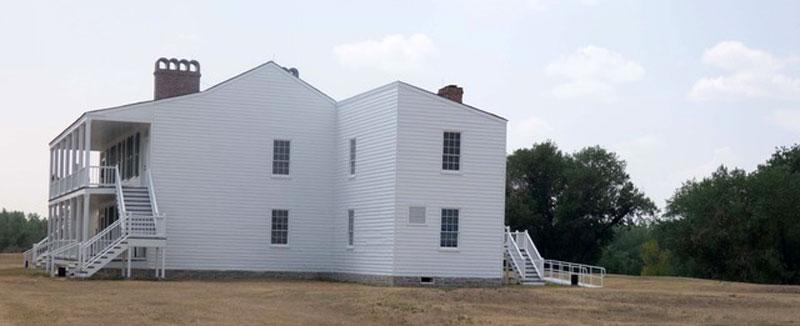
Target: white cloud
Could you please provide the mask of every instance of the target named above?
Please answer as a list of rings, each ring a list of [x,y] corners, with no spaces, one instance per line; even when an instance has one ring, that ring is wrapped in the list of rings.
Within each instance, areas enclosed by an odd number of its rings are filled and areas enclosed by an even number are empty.
[[[715,149],[711,158],[707,161],[697,165],[684,169],[681,173],[682,180],[693,179],[701,179],[705,177],[710,176],[712,172],[716,170],[720,165],[724,165],[730,168],[736,166],[735,163],[740,161],[739,156],[735,155],[730,146],[728,146]]]
[[[545,120],[534,116],[532,116],[511,126],[511,138],[508,145],[509,152],[524,147],[530,147],[535,142],[541,142],[550,138],[552,138],[555,128]]]
[[[616,99],[615,84],[634,82],[640,80],[645,74],[644,68],[639,64],[624,57],[619,53],[603,48],[595,46],[586,46],[567,56],[558,59],[547,66],[544,71],[549,75],[566,79],[567,81],[555,87],[552,94],[559,98],[571,98],[598,99],[606,101],[612,101]]]
[[[613,146],[615,150],[619,155],[627,160],[639,154],[639,156],[644,153],[660,148],[664,142],[659,136],[647,134],[649,135],[644,135],[620,142]]]
[[[726,75],[714,77],[705,77],[696,81],[688,96],[689,99],[698,101],[719,99],[726,100],[733,100],[745,98],[765,98],[800,101],[800,79],[786,75],[784,71],[786,67],[799,61],[795,58],[780,58],[763,51],[749,48],[740,42],[726,41],[719,43],[711,48],[706,50],[703,56],[703,62],[727,71]]]
[[[436,47],[433,41],[425,34],[416,34],[408,36],[399,34],[385,36],[382,40],[373,40],[339,45],[334,48],[333,52],[342,65],[353,68],[369,68],[378,69],[390,72],[402,72],[411,69],[416,69],[423,65],[425,59],[430,55],[436,52]]]
[[[781,128],[789,131],[794,132],[800,133],[800,110],[787,110],[777,110],[775,111],[767,117],[767,121]]]

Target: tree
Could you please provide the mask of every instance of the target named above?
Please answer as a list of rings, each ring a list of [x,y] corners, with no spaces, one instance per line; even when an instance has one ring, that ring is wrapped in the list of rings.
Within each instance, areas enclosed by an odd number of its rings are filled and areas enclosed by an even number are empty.
[[[679,275],[729,280],[769,283],[800,283],[800,197],[800,146],[796,145],[791,148],[779,148],[766,163],[759,166],[754,172],[748,173],[739,169],[730,170],[722,166],[709,177],[699,181],[692,180],[685,183],[668,202],[666,216],[670,218],[659,226],[657,234],[660,243],[672,253]]]
[[[529,149],[519,149],[509,156],[507,165],[506,216],[508,225],[516,229],[527,229],[544,256],[556,259],[594,263],[599,258],[602,248],[612,240],[617,227],[630,225],[646,216],[652,216],[657,211],[655,204],[634,186],[625,170],[627,164],[612,153],[597,146],[585,148],[573,154],[565,154],[551,141],[535,144]]]
[[[642,245],[647,242],[652,240],[651,227],[648,225],[637,225],[628,228],[624,227],[615,232],[615,236],[613,241],[603,248],[601,256],[597,264],[606,268],[609,273],[632,275],[641,275],[644,262],[642,259]]]
[[[26,216],[23,212],[17,211],[8,211],[3,208],[0,212],[0,252],[19,252],[27,249],[46,236],[47,230],[47,221],[42,219],[36,214],[29,214]]]

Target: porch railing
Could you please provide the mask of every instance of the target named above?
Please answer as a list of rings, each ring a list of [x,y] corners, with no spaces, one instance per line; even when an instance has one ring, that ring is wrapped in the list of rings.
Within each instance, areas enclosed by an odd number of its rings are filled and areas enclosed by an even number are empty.
[[[50,199],[78,189],[86,187],[114,187],[116,181],[117,175],[114,170],[115,166],[88,166],[90,167],[77,168],[70,174],[60,178],[53,176],[50,183]]]

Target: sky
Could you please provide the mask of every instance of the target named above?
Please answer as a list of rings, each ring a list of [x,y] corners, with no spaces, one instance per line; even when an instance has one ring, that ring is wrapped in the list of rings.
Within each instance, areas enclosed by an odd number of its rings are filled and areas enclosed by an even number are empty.
[[[399,80],[433,91],[449,83],[464,87],[464,102],[508,118],[507,152],[550,139],[568,153],[596,144],[617,153],[626,163],[633,182],[661,207],[685,180],[707,176],[720,165],[752,170],[779,147],[800,143],[800,1],[702,1],[567,0],[297,1],[208,1],[80,1],[17,1],[4,4],[0,14],[0,201],[0,207],[44,214],[47,207],[48,142],[86,111],[153,98],[153,64],[158,57],[194,58],[202,64],[201,90],[269,60],[299,69],[301,78],[338,100]]]

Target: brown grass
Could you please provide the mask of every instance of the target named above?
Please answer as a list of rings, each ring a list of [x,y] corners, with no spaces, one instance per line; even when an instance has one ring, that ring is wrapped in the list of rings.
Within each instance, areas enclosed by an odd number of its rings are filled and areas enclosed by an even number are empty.
[[[329,282],[260,280],[240,281],[83,281],[52,279],[21,269],[21,256],[17,254],[0,254],[0,325],[38,325],[61,324],[102,325],[179,325],[183,324],[244,325],[557,325],[565,324],[624,325],[658,324],[669,325],[784,325],[800,323],[800,287],[759,285],[680,278],[609,276],[604,289],[588,289],[550,286],[544,287],[506,287],[499,289],[451,289],[379,287]]]

